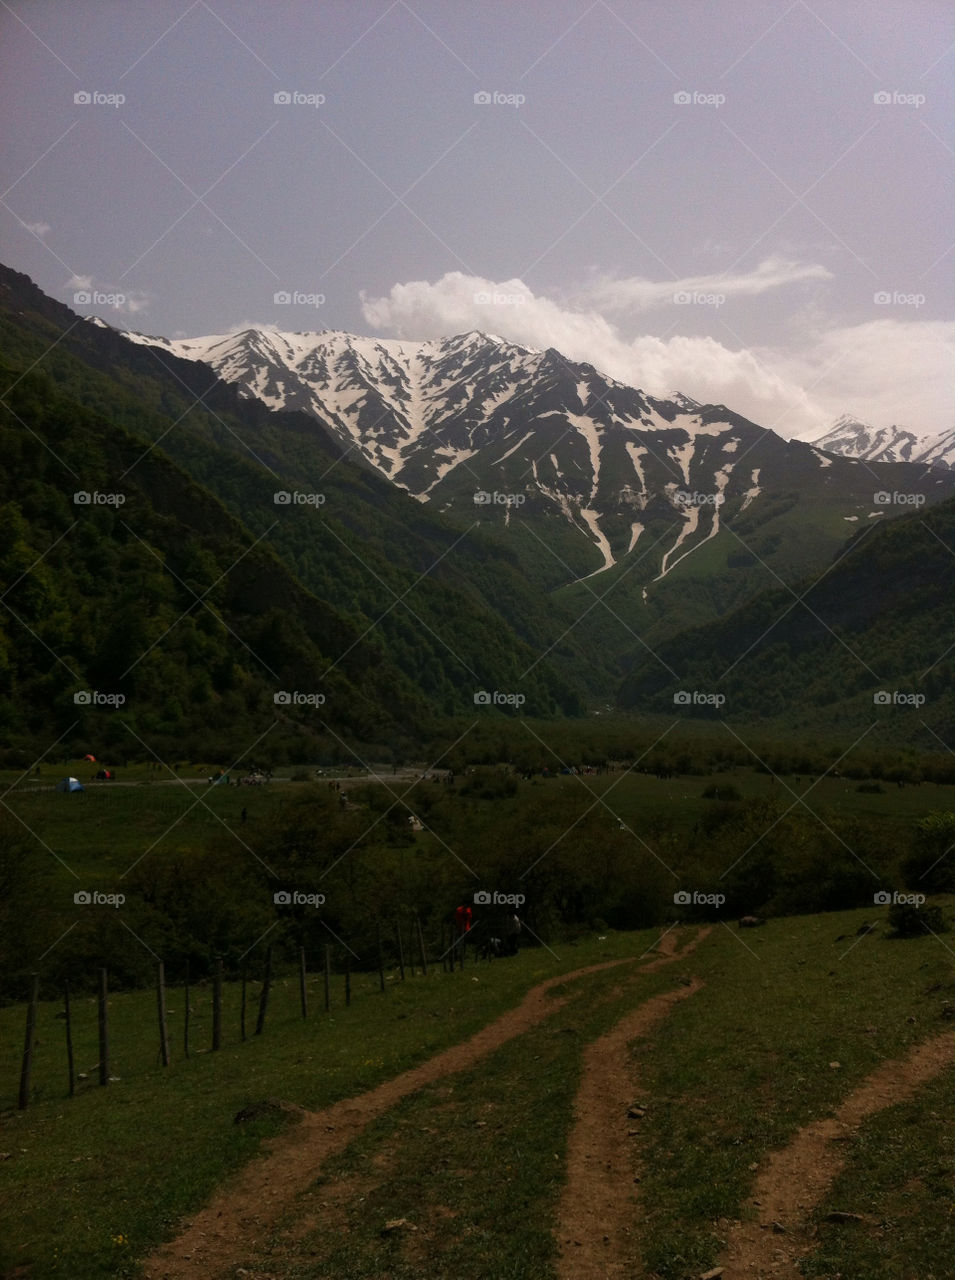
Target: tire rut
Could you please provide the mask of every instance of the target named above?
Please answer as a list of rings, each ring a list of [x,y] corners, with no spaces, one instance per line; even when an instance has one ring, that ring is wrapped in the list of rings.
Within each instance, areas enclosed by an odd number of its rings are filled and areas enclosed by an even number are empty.
[[[846,1164],[845,1143],[868,1117],[912,1097],[919,1089],[955,1062],[955,1032],[946,1032],[918,1045],[902,1057],[884,1062],[844,1099],[831,1117],[816,1121],[801,1129],[786,1147],[769,1155],[758,1172],[748,1206],[758,1213],[758,1219],[735,1224],[722,1260],[723,1280],[803,1280],[797,1261],[814,1247],[809,1217]]]
[[[626,1138],[628,1101],[638,1088],[627,1049],[632,1041],[647,1034],[663,1021],[675,1004],[699,991],[704,983],[695,977],[679,988],[651,997],[622,1018],[611,1030],[588,1045],[584,1053],[582,1077],[575,1103],[575,1121],[567,1145],[567,1181],[559,1205],[556,1232],[560,1250],[556,1273],[561,1280],[610,1280],[635,1275],[635,1248],[631,1233],[636,1208],[635,1163]],[[665,959],[683,959],[711,930],[706,927],[680,953]]]
[[[363,1094],[340,1101],[318,1111],[304,1112],[299,1124],[266,1144],[266,1154],[256,1158],[195,1214],[178,1237],[164,1245],[142,1263],[143,1280],[213,1280],[258,1250],[293,1198],[310,1185],[328,1159],[344,1150],[363,1129],[409,1094],[445,1076],[465,1070],[507,1042],[540,1023],[570,1000],[567,994],[548,996],[553,989],[595,973],[637,962],[656,951],[656,957],[641,968],[648,972],[682,957],[698,943],[699,936],[680,952],[676,950],[677,934],[671,929],[644,955],[603,962],[545,980],[530,990],[519,1004],[470,1037]]]

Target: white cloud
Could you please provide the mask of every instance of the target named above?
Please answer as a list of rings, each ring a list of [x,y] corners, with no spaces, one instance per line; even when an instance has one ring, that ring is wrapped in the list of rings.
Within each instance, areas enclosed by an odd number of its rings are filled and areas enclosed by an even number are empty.
[[[788,380],[810,386],[813,397],[824,407],[830,420],[846,410],[879,427],[900,424],[921,433],[937,433],[955,426],[955,322],[888,317],[851,326],[834,327],[819,333],[805,350],[795,353],[774,353],[772,358]]]
[[[880,427],[899,422],[921,432],[941,432],[953,425],[951,398],[955,325],[912,319],[882,319],[859,325],[820,329],[807,335],[798,349],[731,349],[711,337],[675,335],[664,340],[649,333],[629,338],[594,305],[577,310],[533,293],[519,278],[500,282],[451,271],[435,282],[417,281],[395,284],[384,298],[361,295],[363,315],[369,326],[403,338],[431,338],[478,329],[539,350],[553,347],[572,360],[590,363],[609,376],[659,396],[677,389],[704,403],[720,403],[787,437],[818,432],[846,410]],[[801,267],[782,259],[768,259],[751,275],[731,278],[738,292],[754,294],[800,279],[820,279],[827,275],[821,267]],[[612,311],[649,295],[644,283],[624,280],[615,296],[613,281],[601,281],[591,296],[603,296]],[[715,284],[718,277],[696,277],[689,292],[729,292]],[[661,288],[672,298],[672,281]]]
[[[88,290],[92,289],[93,279],[92,275],[81,275],[73,274],[66,283],[65,288],[75,290]]]
[[[819,264],[802,265],[780,257],[766,258],[753,272],[730,275],[710,274],[686,277],[673,281],[654,281],[640,277],[617,279],[604,276],[574,298],[575,304],[592,306],[603,312],[620,313],[643,310],[662,305],[673,306],[675,296],[689,294],[717,295],[726,298],[759,295],[797,282],[832,279],[831,271]]]
[[[30,232],[38,238],[42,240],[51,230],[51,226],[45,222],[39,221],[31,223],[22,223],[23,228]]]

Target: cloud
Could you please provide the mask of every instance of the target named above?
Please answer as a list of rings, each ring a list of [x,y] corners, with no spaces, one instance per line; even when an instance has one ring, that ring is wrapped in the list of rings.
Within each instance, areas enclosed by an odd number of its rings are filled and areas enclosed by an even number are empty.
[[[50,225],[41,221],[30,223],[24,222],[21,224],[24,228],[38,238],[42,240],[52,229]]]
[[[654,281],[640,277],[618,278],[602,277],[573,299],[575,304],[592,306],[603,312],[622,313],[645,310],[662,305],[671,306],[679,295],[717,295],[726,299],[743,296],[757,296],[797,282],[832,279],[831,271],[819,264],[800,264],[778,257],[769,257],[752,272],[733,275],[711,274],[687,277],[672,281]]]
[[[955,322],[888,317],[852,326],[836,326],[818,334],[807,349],[793,354],[774,353],[772,358],[787,380],[813,386],[812,396],[825,408],[830,419],[847,410],[876,426],[904,425],[920,433],[937,433],[955,426],[953,395],[955,360]]]
[[[847,410],[878,426],[905,424],[920,432],[940,432],[952,426],[951,395],[954,325],[911,319],[881,319],[856,326],[820,327],[803,337],[798,348],[730,348],[710,336],[628,336],[594,304],[576,308],[533,293],[522,280],[493,281],[452,271],[436,281],[397,283],[385,297],[361,295],[363,318],[372,327],[402,338],[433,338],[477,329],[535,349],[555,348],[571,360],[589,363],[607,375],[658,396],[678,390],[704,403],[720,403],[788,438],[818,432]],[[772,257],[749,275],[727,278],[701,276],[678,282],[688,292],[759,293],[799,279],[824,279],[828,274],[822,267],[805,267]],[[598,282],[588,296],[602,298],[611,313],[640,304],[640,299],[665,289],[671,302],[675,285],[630,280]]]
[[[142,290],[128,290],[97,281],[93,275],[82,275],[73,273],[63,287],[73,295],[70,305],[76,305],[85,313],[87,309],[106,311],[111,322],[123,315],[133,316],[148,309],[153,296]]]

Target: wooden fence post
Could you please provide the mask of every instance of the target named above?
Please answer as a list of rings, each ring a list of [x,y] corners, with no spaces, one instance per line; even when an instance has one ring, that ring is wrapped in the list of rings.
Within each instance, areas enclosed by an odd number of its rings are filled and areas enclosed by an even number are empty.
[[[261,991],[258,1015],[255,1033],[257,1036],[262,1034],[264,1027],[266,1014],[270,991],[272,972],[272,959],[273,949],[271,943],[266,952],[265,973]]]
[[[397,944],[400,977],[403,982],[405,979],[405,972],[403,948],[400,921],[396,919],[395,924],[395,929]]]
[[[351,971],[349,955],[346,952],[345,961],[345,997],[346,1007],[349,1007],[351,1002]]]
[[[108,1085],[110,1072],[108,1024],[108,980],[107,971],[104,966],[100,971],[100,981],[98,1005],[98,1021],[100,1058],[99,1067],[99,1082],[102,1087]]]
[[[427,976],[428,970],[428,966],[426,950],[420,918],[416,911],[415,916],[415,923],[420,947],[420,951],[422,970],[423,975]]]
[[[27,1108],[29,1101],[33,1054],[34,1048],[39,987],[39,974],[33,973],[31,980],[31,991],[27,1014],[23,1057],[22,1062],[18,1103],[18,1108],[22,1110]]]
[[[377,944],[377,949],[379,976],[380,991],[385,992],[385,983],[384,966],[382,946],[382,934],[380,922],[377,922],[376,926]]]
[[[301,1013],[303,1020],[308,1017],[307,998],[306,973],[306,955],[305,948],[301,946],[299,956],[299,981]]]
[[[69,1096],[73,1098],[75,1091],[75,1077],[70,1004],[69,991],[69,984],[67,980],[64,985],[64,1004],[66,1045],[69,1080]]]
[[[159,1027],[160,1049],[161,1062],[164,1068],[169,1066],[169,1047],[167,1025],[166,1004],[164,970],[164,963],[160,960],[157,964],[157,1011]]]
[[[186,961],[184,993],[184,1021],[183,1025],[184,1047],[184,1055],[187,1060],[190,1056],[189,1047],[190,1013],[190,978],[189,961]]]
[[[241,1041],[245,1043],[246,1037],[246,1008],[247,986],[247,970],[245,965],[243,965],[241,977],[240,1030]]]
[[[326,1013],[330,1012],[331,959],[331,944],[325,944],[324,949],[324,1005]]]
[[[221,957],[216,956],[213,987],[213,1019],[212,1048],[214,1052],[221,1048],[222,1010],[222,1001],[223,965]]]

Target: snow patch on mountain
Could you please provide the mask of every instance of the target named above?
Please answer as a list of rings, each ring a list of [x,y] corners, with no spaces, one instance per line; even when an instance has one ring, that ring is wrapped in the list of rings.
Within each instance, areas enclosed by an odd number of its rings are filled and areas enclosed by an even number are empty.
[[[814,448],[826,450],[846,457],[875,462],[910,462],[940,469],[955,469],[955,428],[939,435],[924,435],[900,426],[877,428],[849,414],[844,414],[820,434],[807,438]]]

